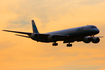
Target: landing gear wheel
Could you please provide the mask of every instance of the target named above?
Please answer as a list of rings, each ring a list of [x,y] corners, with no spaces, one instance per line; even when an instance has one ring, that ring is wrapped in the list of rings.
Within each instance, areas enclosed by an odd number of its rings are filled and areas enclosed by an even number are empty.
[[[53,43],[52,46],[58,46],[58,43]]]
[[[72,47],[72,44],[67,44],[67,47]]]

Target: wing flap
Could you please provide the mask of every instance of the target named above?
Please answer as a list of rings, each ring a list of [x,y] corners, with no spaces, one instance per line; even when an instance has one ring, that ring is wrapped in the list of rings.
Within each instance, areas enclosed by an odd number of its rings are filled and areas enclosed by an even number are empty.
[[[27,36],[15,34],[16,36],[27,37],[25,38],[29,38],[31,37]]]

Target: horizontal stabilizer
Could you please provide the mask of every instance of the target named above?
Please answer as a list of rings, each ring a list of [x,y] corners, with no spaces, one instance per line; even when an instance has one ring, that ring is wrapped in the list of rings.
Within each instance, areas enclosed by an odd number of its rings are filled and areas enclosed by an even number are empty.
[[[1,30],[3,31],[16,33],[25,34],[29,35],[33,33],[23,32],[17,31],[5,30]]]

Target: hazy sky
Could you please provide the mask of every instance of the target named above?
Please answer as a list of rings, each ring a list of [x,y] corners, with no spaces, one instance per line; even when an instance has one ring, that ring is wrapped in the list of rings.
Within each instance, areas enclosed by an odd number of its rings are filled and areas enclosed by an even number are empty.
[[[76,43],[78,42],[73,43],[73,47],[71,48],[67,48],[65,43],[64,45],[63,42],[58,42],[60,46],[56,47],[52,46],[52,43],[37,43],[37,42],[30,39],[19,37],[12,33],[3,32],[2,30],[5,29],[14,30],[19,31],[32,32],[31,21],[32,19],[35,20],[37,26],[40,33],[44,33],[59,30],[70,28],[87,25],[96,25],[100,30],[100,34],[96,35],[99,36],[104,36],[105,34],[105,0],[3,0],[1,1],[0,2],[0,49],[0,70],[105,70],[105,49],[104,42],[105,42],[104,38],[102,38],[100,43],[99,44],[95,44],[89,43],[91,44],[86,44],[82,42]]]

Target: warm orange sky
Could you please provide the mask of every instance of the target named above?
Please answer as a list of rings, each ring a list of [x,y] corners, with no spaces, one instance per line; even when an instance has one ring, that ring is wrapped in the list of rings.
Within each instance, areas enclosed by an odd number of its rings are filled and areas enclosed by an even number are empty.
[[[82,42],[77,43],[77,42],[74,43],[72,48],[67,48],[66,45],[61,42],[57,42],[60,44],[59,45],[58,47],[53,47],[51,43],[37,43],[37,42],[30,39],[19,37],[12,33],[3,32],[2,30],[4,29],[15,30],[19,31],[32,32],[31,25],[31,20],[34,19],[38,28],[40,33],[50,32],[53,31],[65,29],[75,27],[87,25],[96,25],[100,30],[100,34],[96,35],[99,36],[104,36],[105,34],[105,0],[50,0],[23,0],[2,0],[4,1],[0,1],[0,35],[0,70],[105,70],[105,49],[104,42],[105,42],[104,38],[102,38],[100,43],[99,44],[95,44],[89,43],[91,44],[86,44]]]

